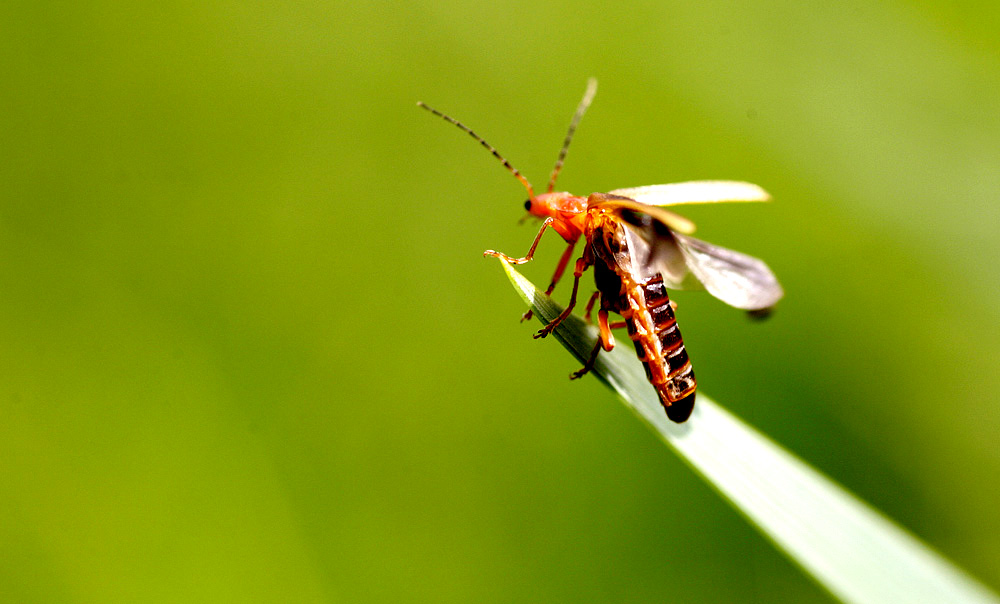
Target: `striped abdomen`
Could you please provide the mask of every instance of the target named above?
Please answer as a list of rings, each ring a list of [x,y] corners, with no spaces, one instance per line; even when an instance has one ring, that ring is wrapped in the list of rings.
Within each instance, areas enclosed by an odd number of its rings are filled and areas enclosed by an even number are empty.
[[[696,380],[661,276],[658,274],[640,282],[633,282],[629,279],[624,279],[618,312],[626,321],[629,334],[634,343],[638,358],[643,364],[648,378],[655,388],[670,420],[683,423],[690,415],[695,401]]]

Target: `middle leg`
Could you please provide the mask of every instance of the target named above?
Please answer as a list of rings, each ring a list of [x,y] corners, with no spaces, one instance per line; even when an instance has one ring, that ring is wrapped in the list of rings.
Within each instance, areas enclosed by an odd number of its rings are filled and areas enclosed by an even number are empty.
[[[583,273],[590,265],[592,261],[585,252],[583,257],[579,258],[576,262],[574,273],[574,281],[570,299],[568,304],[562,313],[535,334],[533,338],[543,338],[548,335],[572,313],[572,309],[575,307],[579,286],[579,282]]]

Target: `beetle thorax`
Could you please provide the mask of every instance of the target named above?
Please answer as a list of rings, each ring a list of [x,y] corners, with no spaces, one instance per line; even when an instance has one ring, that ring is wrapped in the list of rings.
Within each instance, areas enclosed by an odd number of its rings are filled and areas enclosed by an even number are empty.
[[[623,259],[627,260],[629,249],[623,228],[618,222],[607,218],[601,209],[596,212],[589,214],[586,224],[585,236],[592,246],[597,257],[610,265],[621,264]]]
[[[578,240],[584,231],[588,198],[576,196],[566,192],[552,192],[536,196],[530,203],[529,213],[542,218],[554,218],[555,220],[552,226],[566,241],[572,242]]]

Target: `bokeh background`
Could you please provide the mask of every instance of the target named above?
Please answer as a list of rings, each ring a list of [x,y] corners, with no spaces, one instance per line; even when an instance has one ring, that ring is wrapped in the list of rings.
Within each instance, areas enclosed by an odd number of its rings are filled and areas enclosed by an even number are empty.
[[[517,225],[525,195],[517,182],[464,134],[413,106],[421,99],[469,123],[542,187],[588,75],[599,78],[600,90],[571,151],[559,188],[581,193],[688,179],[727,178],[759,182],[776,198],[772,205],[690,208],[702,238],[767,259],[788,293],[770,322],[756,323],[702,293],[679,293],[680,319],[704,392],[897,520],[993,588],[1000,587],[1000,305],[1000,4],[988,2],[637,2],[615,9],[602,2],[21,2],[0,5],[0,588],[0,599],[12,602],[649,602],[827,602],[831,599],[743,521],[595,380],[567,381],[576,363],[555,341],[532,341],[520,301],[485,247],[523,254],[536,228]],[[563,244],[552,236],[524,272],[544,285]]]

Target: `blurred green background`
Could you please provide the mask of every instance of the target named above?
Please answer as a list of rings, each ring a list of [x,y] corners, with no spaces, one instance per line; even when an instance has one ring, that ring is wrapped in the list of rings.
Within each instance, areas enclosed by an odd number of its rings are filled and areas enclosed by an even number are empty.
[[[13,2],[0,6],[0,596],[10,602],[513,602],[827,602],[831,599],[744,522],[595,380],[567,381],[577,364],[555,341],[532,341],[520,301],[485,248],[523,254],[536,228],[517,225],[525,195],[516,181],[464,134],[413,106],[421,99],[471,124],[541,188],[588,75],[599,78],[601,88],[572,148],[559,188],[579,193],[690,179],[725,178],[759,182],[776,198],[772,205],[691,208],[704,239],[766,258],[788,293],[772,320],[759,325],[702,293],[679,293],[680,320],[703,391],[887,513],[992,587],[1000,587],[1000,370],[1000,37],[1000,4],[989,2],[642,2],[612,10],[604,2],[203,2],[199,3]],[[553,234],[524,273],[544,285],[563,245]]]

